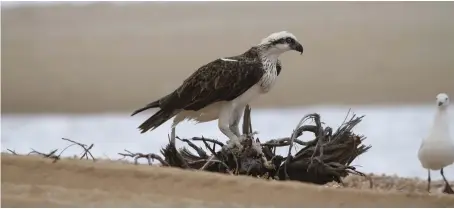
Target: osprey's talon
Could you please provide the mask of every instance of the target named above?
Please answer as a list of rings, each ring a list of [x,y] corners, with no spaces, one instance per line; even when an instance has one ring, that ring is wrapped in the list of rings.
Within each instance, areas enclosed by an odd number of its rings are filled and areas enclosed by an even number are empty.
[[[241,144],[239,140],[234,142],[236,147],[241,151],[243,150],[243,146]]]
[[[239,139],[231,139],[227,141],[226,144],[227,144],[227,148],[232,149],[234,149],[236,146],[241,152],[243,148],[243,147],[240,142]]]
[[[275,166],[270,162],[272,161],[267,161],[267,160],[262,154],[262,158],[263,164],[265,167],[266,168],[272,170],[276,169],[275,168]]]

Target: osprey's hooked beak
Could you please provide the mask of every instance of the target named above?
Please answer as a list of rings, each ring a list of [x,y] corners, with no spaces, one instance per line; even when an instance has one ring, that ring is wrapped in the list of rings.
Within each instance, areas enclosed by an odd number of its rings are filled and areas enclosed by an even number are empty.
[[[302,55],[303,51],[303,47],[300,43],[296,42],[292,45],[292,49],[301,53]]]
[[[443,104],[443,102],[438,102],[438,106],[442,106]]]

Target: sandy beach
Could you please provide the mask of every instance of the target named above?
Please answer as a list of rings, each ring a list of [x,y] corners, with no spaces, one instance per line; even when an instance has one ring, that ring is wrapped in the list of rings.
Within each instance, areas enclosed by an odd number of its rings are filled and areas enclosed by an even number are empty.
[[[288,30],[295,34],[304,46],[304,54],[288,53],[281,57],[284,69],[274,89],[253,103],[254,107],[281,107],[326,104],[430,103],[438,92],[443,91],[454,95],[454,60],[451,55],[454,48],[454,2],[213,2],[155,3],[149,2],[118,5],[103,3],[80,5],[57,5],[50,7],[29,7],[8,9],[2,8],[2,111],[18,113],[69,112],[79,113],[94,112],[130,111],[163,95],[177,87],[185,78],[203,64],[220,57],[235,55],[243,52],[274,31]]]
[[[196,171],[189,171],[172,168],[162,168],[154,166],[129,164],[118,162],[105,161],[93,162],[84,160],[64,159],[52,164],[52,160],[33,156],[15,156],[8,154],[2,154],[2,207],[179,207],[454,207],[454,197],[450,195],[440,194],[436,188],[437,182],[434,183],[433,193],[429,195],[419,190],[424,189],[423,181],[408,180],[393,178],[397,186],[400,181],[405,182],[407,188],[400,191],[390,188],[380,188],[380,184],[385,185],[390,183],[382,179],[375,182],[377,188],[372,190],[368,188],[358,189],[360,184],[356,184],[356,188],[342,188],[330,186],[318,186],[296,182],[285,182],[269,181],[248,177],[240,177]],[[352,185],[360,180],[356,179],[345,182]]]

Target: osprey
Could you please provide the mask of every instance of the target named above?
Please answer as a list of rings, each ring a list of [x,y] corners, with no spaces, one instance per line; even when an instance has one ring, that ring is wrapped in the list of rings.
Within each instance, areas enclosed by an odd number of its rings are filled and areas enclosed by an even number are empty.
[[[141,133],[155,129],[174,116],[172,127],[173,132],[177,124],[185,120],[193,120],[198,123],[211,121],[218,119],[218,126],[221,132],[229,138],[227,143],[231,149],[235,146],[241,149],[240,139],[239,122],[246,106],[250,102],[259,95],[269,92],[275,83],[277,77],[280,73],[282,68],[278,58],[283,53],[287,51],[294,50],[303,53],[303,47],[292,33],[285,31],[281,31],[272,34],[262,40],[258,45],[252,47],[242,54],[224,58],[220,58],[202,66],[186,79],[177,89],[165,96],[133,112],[131,116],[151,108],[159,108],[159,110],[139,126]]]

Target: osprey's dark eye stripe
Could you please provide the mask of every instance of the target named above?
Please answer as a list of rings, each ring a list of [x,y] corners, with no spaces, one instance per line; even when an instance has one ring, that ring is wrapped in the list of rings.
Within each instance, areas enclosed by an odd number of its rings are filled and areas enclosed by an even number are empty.
[[[281,38],[273,41],[272,42],[271,44],[273,45],[280,44],[285,44],[286,42],[289,43],[291,42],[288,42],[288,39],[294,40],[290,38]]]
[[[294,39],[290,37],[285,37],[287,38],[283,38],[277,39],[271,42],[272,45],[283,44],[292,44],[296,41]]]

